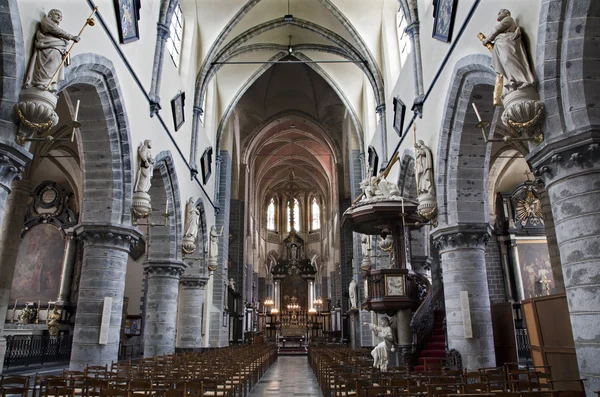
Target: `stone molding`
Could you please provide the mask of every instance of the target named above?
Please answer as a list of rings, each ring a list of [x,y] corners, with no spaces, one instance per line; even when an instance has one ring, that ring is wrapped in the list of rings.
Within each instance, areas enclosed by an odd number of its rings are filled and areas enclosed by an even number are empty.
[[[119,225],[107,225],[81,224],[74,228],[74,232],[78,239],[83,242],[84,247],[95,246],[103,246],[106,248],[110,248],[129,252],[131,246],[135,244],[141,238],[142,234],[138,229],[131,226]]]
[[[539,151],[528,159],[532,165],[533,170],[537,180],[544,183],[546,187],[556,181],[580,172],[587,172],[594,169],[600,171],[600,138],[596,134],[592,134],[577,142],[572,142],[572,137],[568,137],[559,143],[558,142]],[[580,133],[577,137],[582,138]]]
[[[24,170],[26,164],[33,158],[32,154],[16,144],[10,143],[0,143],[0,186],[9,193],[11,192],[11,185],[13,181],[21,179],[20,175]]]
[[[208,277],[204,277],[197,275],[185,275],[180,278],[179,283],[181,287],[188,289],[195,289],[204,287],[208,281]]]
[[[164,261],[148,261],[143,264],[144,270],[148,275],[150,277],[172,277],[179,278],[184,272],[187,266],[184,262],[175,260],[168,260]]]
[[[476,226],[461,225],[457,226],[436,230],[432,232],[433,242],[434,246],[442,253],[445,251],[449,251],[462,248],[473,248],[485,250],[486,245],[490,238],[491,234],[491,228],[488,226]]]

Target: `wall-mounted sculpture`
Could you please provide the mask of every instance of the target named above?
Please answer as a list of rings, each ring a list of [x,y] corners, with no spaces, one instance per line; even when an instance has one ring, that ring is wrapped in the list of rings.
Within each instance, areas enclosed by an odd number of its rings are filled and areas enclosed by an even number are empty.
[[[415,175],[419,205],[418,210],[419,215],[428,220],[432,220],[437,215],[437,203],[434,179],[432,151],[427,147],[421,139],[415,143]]]
[[[193,254],[196,248],[196,243],[200,218],[200,212],[195,205],[195,201],[193,197],[190,197],[186,204],[186,214],[184,230],[182,249],[185,254]]]
[[[361,269],[366,270],[370,269],[372,264],[371,259],[371,236],[364,234],[361,235],[362,258]]]
[[[217,270],[217,261],[219,248],[218,244],[220,239],[218,238],[222,236],[223,228],[220,233],[219,233],[214,225],[211,228],[209,238],[210,239],[209,250],[208,267],[209,271],[213,272]]]
[[[36,31],[34,42],[34,49],[25,78],[23,89],[20,96],[20,100],[16,107],[16,113],[22,127],[17,136],[17,143],[23,145],[27,137],[34,132],[40,134],[46,132],[57,124],[59,119],[55,111],[58,99],[56,93],[57,85],[63,78],[63,67],[74,44],[80,41],[80,37],[69,33],[61,29],[59,25],[62,20],[62,11],[53,8],[41,20]],[[95,9],[85,23],[79,34],[88,26],[94,26],[93,14],[97,11]],[[68,48],[70,42],[75,42]]]
[[[519,136],[523,133],[534,136],[533,130],[541,121],[544,111],[544,104],[539,99],[535,86],[535,78],[528,60],[528,56],[523,43],[523,33],[508,9],[501,9],[498,14],[498,23],[486,38],[482,33],[477,34],[483,44],[492,52],[492,66],[498,75],[497,86],[495,92],[495,105],[503,105],[505,109],[502,115],[502,122],[510,128]],[[541,134],[536,137],[538,143],[542,140]],[[499,95],[501,103],[497,100]]]
[[[155,162],[151,152],[152,144],[152,140],[146,140],[138,146],[138,168],[134,188],[134,192],[132,200],[132,204],[133,212],[136,218],[145,218],[150,214],[152,209],[150,196],[148,192],[151,186],[151,181],[153,173]]]
[[[355,279],[352,279],[349,285],[349,290],[350,308],[352,309],[356,309],[357,307],[357,284]]]
[[[382,317],[380,320],[380,325],[376,325],[371,323],[363,323],[363,325],[368,325],[371,331],[376,332],[383,340],[370,352],[374,360],[373,367],[377,368],[382,372],[386,372],[389,361],[388,357],[389,355],[388,351],[394,351],[393,345],[394,341],[394,336],[389,317]]]

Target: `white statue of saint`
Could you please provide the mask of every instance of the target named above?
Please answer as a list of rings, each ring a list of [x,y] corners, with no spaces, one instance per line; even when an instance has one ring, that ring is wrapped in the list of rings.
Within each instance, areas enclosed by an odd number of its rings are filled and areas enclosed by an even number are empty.
[[[492,65],[497,74],[503,75],[503,93],[505,94],[512,91],[524,89],[535,85],[535,78],[528,61],[527,53],[523,44],[521,28],[516,23],[512,17],[510,11],[506,9],[501,9],[498,14],[498,23],[488,37],[482,40],[483,45],[493,44],[492,58],[493,57]]]
[[[60,28],[59,25],[62,20],[62,11],[55,9],[51,9],[46,16],[44,16],[38,25],[35,37],[34,50],[24,82],[24,88],[35,87],[44,90],[50,84],[48,91],[56,91],[56,84],[63,79],[64,75],[61,65],[62,60],[66,53],[69,41],[79,42],[80,38],[79,36],[72,35]],[[59,70],[54,80],[50,83],[57,70]]]
[[[393,345],[394,339],[393,332],[389,317],[382,317],[380,320],[380,325],[376,325],[371,323],[363,323],[363,325],[368,325],[370,329],[382,337],[383,340],[370,352],[374,360],[373,366],[383,372],[387,372],[388,360],[389,351],[393,351]]]
[[[363,257],[370,257],[371,245],[371,241],[370,236],[363,234],[361,238],[361,242],[362,252]]]
[[[357,308],[357,287],[356,280],[352,279],[349,285],[349,297],[350,299],[351,309]]]
[[[213,226],[211,226],[210,235],[209,255],[209,259],[215,258],[216,259],[218,255],[218,240],[222,235],[222,230],[220,234],[218,233],[216,228],[213,224]]]
[[[138,170],[134,188],[134,193],[138,192],[147,193],[151,186],[151,182],[155,161],[151,154],[152,140],[146,140],[138,146]]]
[[[229,285],[233,291],[236,291],[236,283],[234,279],[235,278],[230,278],[229,283]]]
[[[200,213],[198,209],[195,205],[193,197],[190,197],[186,204],[186,215],[184,233],[184,237],[192,237],[194,241],[197,236],[199,223]]]
[[[435,196],[433,165],[432,154],[430,149],[426,146],[422,140],[419,140],[415,145],[415,153],[416,157],[415,162],[415,175],[417,187],[417,195],[427,194]]]

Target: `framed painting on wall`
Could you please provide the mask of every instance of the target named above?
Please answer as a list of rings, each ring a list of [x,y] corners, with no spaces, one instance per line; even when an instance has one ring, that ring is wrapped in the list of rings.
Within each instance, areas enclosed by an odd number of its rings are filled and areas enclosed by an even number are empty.
[[[406,107],[404,103],[397,97],[393,99],[394,111],[393,127],[396,132],[399,136],[402,136],[402,131],[404,122]]]
[[[451,42],[453,25],[455,17],[456,7],[457,0],[434,0],[435,10],[433,32],[432,37],[446,43]]]
[[[378,155],[375,148],[373,146],[369,146],[368,149],[368,164],[369,168],[371,171],[371,175],[368,176],[377,176],[377,169],[379,162]]]
[[[554,280],[549,257],[549,253],[546,239],[542,238],[538,239],[526,238],[516,238],[516,248],[515,257],[518,261],[516,270],[520,277],[517,280],[518,291],[520,300],[548,295],[554,286]]]
[[[123,45],[133,41],[139,40],[139,27],[138,29],[139,12],[141,4],[141,0],[114,0],[115,10],[117,18],[117,22],[120,41]]]
[[[141,335],[141,328],[142,323],[141,320],[141,316],[136,316],[128,315],[125,323],[125,327],[124,331],[125,335],[133,336],[137,336]]]
[[[175,131],[179,130],[185,121],[184,113],[185,97],[185,92],[181,92],[171,100],[171,105],[173,117]]]
[[[202,156],[200,161],[201,165],[201,170],[202,174],[203,184],[206,184],[212,172],[211,166],[212,162],[212,154],[213,150],[211,146],[205,150],[205,151]]]

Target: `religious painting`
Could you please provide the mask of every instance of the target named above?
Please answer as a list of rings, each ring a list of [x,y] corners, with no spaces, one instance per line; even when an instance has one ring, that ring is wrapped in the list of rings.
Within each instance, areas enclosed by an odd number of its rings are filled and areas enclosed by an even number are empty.
[[[435,10],[433,32],[433,38],[446,43],[450,42],[452,37],[452,30],[455,17],[456,5],[457,0],[435,0]]]
[[[402,132],[405,116],[406,107],[404,103],[397,97],[393,99],[394,111],[393,127],[396,132],[399,136],[402,136]]]
[[[125,326],[124,331],[125,335],[133,336],[137,336],[141,335],[141,329],[142,321],[141,316],[127,316],[127,318],[125,322]]]
[[[296,301],[305,311],[308,300],[307,291],[307,283],[301,276],[297,275],[288,275],[281,283],[281,308],[285,309],[290,302],[291,304],[293,296],[297,299]]]
[[[60,231],[53,226],[46,224],[41,224],[30,229],[24,236],[19,247],[13,280],[11,288],[11,300],[26,301],[40,301],[45,302],[57,300],[59,290],[65,242]]]
[[[518,259],[518,270],[520,274],[521,288],[519,287],[520,299],[528,299],[534,297],[547,295],[554,287],[554,282],[546,239],[537,239],[533,240],[517,238],[516,246]]]
[[[385,275],[385,296],[402,296],[406,295],[405,290],[405,280],[403,275],[399,276]]]
[[[205,151],[202,156],[200,161],[201,165],[201,169],[202,175],[203,183],[205,186],[212,172],[211,166],[212,162],[212,151],[213,151],[212,147],[208,147]]]
[[[371,172],[371,175],[367,175],[370,176],[375,176],[377,175],[379,160],[378,155],[376,150],[373,146],[369,146],[368,149],[368,165]]]
[[[171,100],[171,105],[173,117],[175,131],[179,130],[185,121],[184,112],[185,96],[185,92],[180,92],[176,97]]]
[[[139,9],[141,4],[140,0],[114,0],[114,4],[116,13],[119,37],[122,44],[126,44],[139,39],[139,31],[138,27],[139,13]]]

